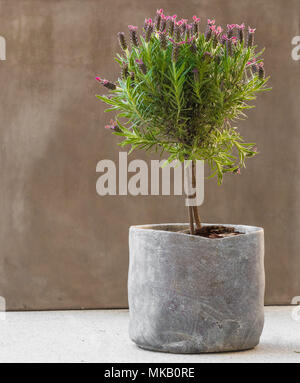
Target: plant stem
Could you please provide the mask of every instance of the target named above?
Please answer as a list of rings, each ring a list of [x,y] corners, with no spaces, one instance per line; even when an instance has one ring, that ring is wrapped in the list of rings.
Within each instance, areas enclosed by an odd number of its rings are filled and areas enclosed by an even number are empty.
[[[193,206],[193,210],[194,216],[195,221],[197,230],[200,230],[202,227],[199,215],[197,206]],[[192,163],[192,187],[195,189],[197,185],[196,184],[195,164],[195,160],[193,160]]]
[[[190,186],[192,182],[192,177],[191,172],[192,174],[190,167],[186,167],[184,170],[185,170],[185,176],[187,181],[188,189],[187,191],[186,189],[186,194],[187,198],[191,198],[190,191]],[[194,235],[195,232],[194,227],[193,211],[193,207],[192,206],[188,206],[189,222],[190,234],[193,235]]]
[[[199,215],[197,206],[193,206],[193,209],[195,221],[197,230],[201,230],[202,226]]]
[[[188,207],[189,214],[189,218],[190,232],[191,235],[194,235],[195,231],[194,230],[193,213],[193,207],[191,206]]]

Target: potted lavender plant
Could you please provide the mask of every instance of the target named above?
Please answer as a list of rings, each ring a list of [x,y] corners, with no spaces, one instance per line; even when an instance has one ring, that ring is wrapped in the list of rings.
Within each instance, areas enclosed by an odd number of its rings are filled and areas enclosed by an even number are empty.
[[[165,16],[162,10],[158,10],[154,22],[150,18],[146,20],[140,37],[135,26],[129,25],[130,47],[124,33],[119,33],[118,37],[122,52],[115,57],[121,68],[121,76],[116,83],[97,77],[98,81],[108,89],[110,94],[96,97],[111,106],[108,110],[117,112],[116,119],[107,126],[112,129],[113,133],[124,138],[120,145],[130,145],[131,149],[158,150],[168,154],[168,161],[192,161],[191,184],[194,179],[195,160],[204,160],[211,169],[211,176],[216,176],[220,185],[225,173],[238,173],[245,165],[245,160],[257,154],[256,144],[245,142],[231,122],[244,117],[246,110],[253,107],[249,102],[255,99],[258,92],[267,90],[263,60],[254,43],[255,29],[248,28],[246,35],[244,24],[227,25],[226,31],[215,24],[215,20],[208,20],[203,33],[199,17],[194,16],[191,24],[185,19],[177,21],[177,16]],[[196,206],[190,206],[189,210],[189,224],[169,224],[130,227],[130,262],[128,286],[130,314],[130,337],[140,347],[159,351],[185,353],[214,352],[249,349],[258,344],[264,321],[263,307],[264,291],[264,241],[262,228],[239,225],[202,224]]]

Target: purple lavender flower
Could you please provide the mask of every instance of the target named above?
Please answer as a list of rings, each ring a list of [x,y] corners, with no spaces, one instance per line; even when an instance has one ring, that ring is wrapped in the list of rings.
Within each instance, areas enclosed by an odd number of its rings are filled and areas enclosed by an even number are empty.
[[[175,15],[171,17],[170,15],[168,18],[169,21],[168,26],[168,32],[170,36],[173,36],[174,32],[175,24],[175,22],[177,15]]]
[[[152,22],[152,19],[148,19],[147,22],[147,24],[145,32],[145,40],[148,44],[150,40],[154,29],[154,26]]]
[[[225,35],[222,35],[221,42],[222,45],[225,45],[227,40],[228,40],[227,35],[223,34]]]
[[[186,19],[182,19],[181,22],[182,22],[181,27],[181,33],[184,35],[186,31],[187,25],[188,20]]]
[[[200,30],[199,26],[200,22],[201,19],[196,16],[193,16],[192,33],[193,35],[197,36]]]
[[[249,27],[248,28],[248,34],[247,47],[253,47],[254,43],[254,38],[255,30],[257,30]]]
[[[227,54],[230,56],[232,56],[233,52],[232,47],[232,40],[231,38],[227,38],[226,42]]]
[[[239,40],[241,44],[244,40],[244,34],[245,24],[243,23],[240,25],[237,24],[236,26],[238,31]]]
[[[210,40],[212,33],[211,27],[215,24],[215,20],[208,19],[207,22],[207,24],[205,34],[205,40],[208,41]]]
[[[101,77],[96,77],[96,80],[100,83],[105,87],[111,90],[115,90],[116,89],[116,85],[113,83],[105,79],[99,78]]]
[[[191,24],[187,24],[186,27],[185,35],[188,41],[189,39],[190,41],[192,34],[192,26]]]
[[[221,34],[223,30],[222,30],[221,26],[216,27],[215,25],[212,25],[210,28],[212,34],[214,47],[216,47],[218,43],[219,37]]]
[[[175,22],[174,33],[174,38],[176,42],[179,42],[181,38],[181,28],[182,22],[180,21],[176,23]]]
[[[167,36],[166,32],[160,32],[159,34],[160,44],[162,49],[165,50],[167,49]]]
[[[257,74],[258,72],[259,67],[257,63],[256,64],[256,60],[254,57],[252,60],[247,63],[247,67],[251,67],[249,68],[251,69],[253,74]]]
[[[118,37],[119,43],[122,49],[125,51],[127,50],[127,45],[124,32],[118,32]]]
[[[265,75],[265,71],[263,62],[260,62],[258,66],[258,73],[259,79],[262,79],[260,80],[264,79]]]
[[[133,46],[138,47],[139,45],[137,33],[137,26],[130,25],[128,26],[129,30],[131,43]]]
[[[128,64],[124,62],[122,66],[121,74],[121,78],[124,80],[127,79],[128,75],[129,77]]]
[[[137,59],[135,60],[139,68],[144,75],[148,74],[147,73],[147,68],[142,59]]]
[[[161,14],[161,18],[160,29],[161,32],[164,32],[166,28],[167,21],[167,17],[163,14]]]
[[[143,29],[143,31],[144,33],[147,29],[148,25],[148,20],[149,19],[145,18]],[[145,34],[143,33],[143,37]]]
[[[191,44],[190,49],[192,53],[196,54],[197,52],[197,47],[194,41],[192,41]]]
[[[234,32],[236,25],[237,24],[227,24],[227,36],[229,39],[233,37]]]
[[[205,40],[208,41],[211,39],[212,34],[212,30],[210,28],[208,29],[207,30],[205,34]]]
[[[105,129],[109,129],[114,131],[115,132],[121,132],[121,130],[118,125],[116,121],[112,120],[109,121],[111,122],[107,125],[105,125]]]
[[[236,36],[233,36],[231,39],[233,44],[236,45],[238,40]]]
[[[175,42],[176,43],[173,43],[172,56],[172,60],[175,64],[178,60],[180,47],[180,45]]]
[[[237,175],[240,175],[241,173],[241,172],[240,168],[236,168],[238,169],[233,170],[233,173]]]
[[[163,9],[159,9],[161,10],[157,10],[155,20],[155,26],[157,31],[161,30],[160,29],[161,22],[163,13]]]

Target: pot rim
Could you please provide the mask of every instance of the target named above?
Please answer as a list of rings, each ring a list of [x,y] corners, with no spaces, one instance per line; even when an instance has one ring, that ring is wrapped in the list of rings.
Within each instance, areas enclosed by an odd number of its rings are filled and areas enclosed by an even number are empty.
[[[179,235],[184,236],[190,238],[201,240],[211,241],[211,238],[204,237],[195,235],[191,236],[190,234],[182,233],[173,230],[177,228],[182,230],[190,228],[188,223],[163,223],[161,224],[132,225],[129,229],[131,231],[135,231],[146,230],[150,232],[160,233],[164,232],[164,234],[169,235]],[[216,223],[202,223],[203,226],[216,226],[233,227],[242,233],[236,236],[220,238],[214,238],[219,241],[239,239],[255,234],[260,233],[264,233],[264,228],[260,227],[245,225],[232,224]],[[167,230],[164,228],[170,228]]]

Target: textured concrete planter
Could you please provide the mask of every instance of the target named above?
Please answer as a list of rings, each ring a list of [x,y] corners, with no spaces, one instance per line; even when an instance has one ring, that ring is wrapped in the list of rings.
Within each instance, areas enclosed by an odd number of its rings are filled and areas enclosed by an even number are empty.
[[[210,239],[175,232],[187,228],[186,224],[164,224],[162,225],[140,226],[131,227],[129,237],[130,261],[128,287],[130,315],[129,335],[132,340],[142,348],[159,351],[179,353],[195,353],[243,350],[253,348],[259,343],[264,321],[264,233],[262,228],[233,225],[237,230],[245,234],[219,239]]]

